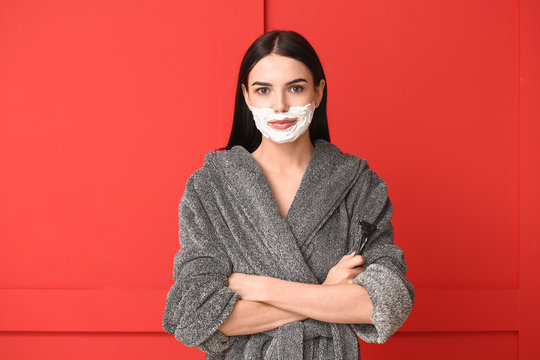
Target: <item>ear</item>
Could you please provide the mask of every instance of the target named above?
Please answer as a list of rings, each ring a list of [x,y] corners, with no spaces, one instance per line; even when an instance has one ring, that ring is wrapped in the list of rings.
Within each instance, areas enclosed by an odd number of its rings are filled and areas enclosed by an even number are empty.
[[[321,79],[319,84],[316,88],[317,97],[316,98],[316,106],[317,108],[322,100],[322,98],[324,93],[325,81],[324,79]]]
[[[241,84],[243,94],[244,98],[245,101],[248,107],[252,106],[250,104],[249,96],[247,91],[244,85],[245,84]]]

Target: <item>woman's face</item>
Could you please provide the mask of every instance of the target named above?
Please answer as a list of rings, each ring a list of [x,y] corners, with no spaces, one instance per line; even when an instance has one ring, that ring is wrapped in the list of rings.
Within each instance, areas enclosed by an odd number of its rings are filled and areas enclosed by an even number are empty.
[[[313,77],[308,67],[298,60],[272,53],[264,57],[255,64],[248,76],[248,89],[242,83],[242,88],[245,100],[248,106],[259,108],[272,108],[276,113],[288,111],[290,106],[303,106],[314,101],[317,108],[322,98],[325,82],[323,78],[317,87],[313,82]]]

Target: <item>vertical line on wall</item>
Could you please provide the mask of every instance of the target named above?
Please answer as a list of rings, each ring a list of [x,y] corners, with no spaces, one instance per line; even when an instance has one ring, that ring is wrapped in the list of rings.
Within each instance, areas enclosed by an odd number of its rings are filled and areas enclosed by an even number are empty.
[[[517,77],[516,112],[517,119],[516,120],[516,130],[517,134],[515,135],[517,147],[515,157],[516,155],[516,183],[515,187],[516,195],[516,209],[515,207],[516,215],[515,222],[517,246],[517,287],[520,288],[520,252],[521,246],[520,229],[521,207],[521,118],[520,105],[521,101],[520,97],[521,83],[521,70],[520,66],[521,60],[520,37],[520,2],[518,0],[514,2],[515,8],[514,14],[515,22],[514,20],[516,49],[517,53],[516,59],[517,63]]]
[[[517,54],[517,87],[516,112],[517,118],[515,131],[517,131],[516,140],[517,147],[516,152],[516,167],[517,169],[515,190],[517,195],[516,202],[516,215],[515,219],[517,250],[517,282],[518,294],[520,294],[521,262],[521,234],[520,230],[521,218],[521,111],[520,113],[521,95],[521,55],[520,40],[521,34],[520,30],[521,26],[520,19],[520,9],[521,5],[519,0],[514,2],[515,9],[514,12],[514,17],[516,20],[514,22],[516,42]],[[521,325],[517,332],[517,339],[518,345],[516,348],[516,359],[519,359],[521,346],[520,335]],[[520,309],[522,308],[521,301],[521,296],[518,296],[518,305]],[[518,321],[520,321],[521,315],[519,310],[518,313]]]
[[[267,17],[266,19],[267,13],[267,0],[263,0],[263,33],[266,33],[267,31]]]
[[[539,221],[538,206],[540,202],[540,189],[538,185],[540,181],[540,144],[538,140],[540,133],[540,125],[537,120],[540,116],[540,105],[537,100],[540,93],[540,70],[537,65],[540,61],[540,34],[537,26],[540,15],[540,3],[535,0],[515,0],[519,8],[516,12],[519,16],[519,98],[519,191],[520,195],[519,204],[519,316],[518,355],[520,360],[536,360],[540,351],[537,326],[540,321],[540,313],[537,308],[540,301],[540,289],[538,285],[538,278],[540,274],[538,263],[540,256],[538,221]]]

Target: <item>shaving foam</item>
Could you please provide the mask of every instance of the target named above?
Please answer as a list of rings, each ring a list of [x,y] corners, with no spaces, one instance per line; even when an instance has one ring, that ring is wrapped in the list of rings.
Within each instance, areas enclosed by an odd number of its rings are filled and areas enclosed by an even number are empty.
[[[296,106],[290,107],[288,111],[283,113],[275,113],[274,109],[270,108],[261,108],[249,107],[252,113],[257,128],[262,134],[262,135],[276,143],[282,143],[291,142],[295,140],[300,136],[308,129],[314,114],[315,106],[314,101],[303,106]],[[275,120],[283,120],[286,119],[297,119],[295,124],[285,129],[276,129],[270,126],[268,123]]]

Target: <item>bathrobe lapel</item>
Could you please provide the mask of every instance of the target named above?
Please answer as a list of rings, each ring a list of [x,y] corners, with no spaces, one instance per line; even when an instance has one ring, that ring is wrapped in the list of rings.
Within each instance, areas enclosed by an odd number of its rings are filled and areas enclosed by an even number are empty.
[[[252,155],[244,148],[238,145],[225,152],[211,152],[207,160],[213,165],[214,171],[220,174],[228,189],[238,201],[239,206],[243,207],[244,213],[255,228],[260,229],[259,235],[272,255],[275,264],[280,267],[278,275],[285,280],[309,283],[319,283],[305,260],[302,249],[325,222],[346,195],[360,174],[358,158],[340,152],[336,146],[322,139],[317,139],[314,143],[315,148],[294,200],[285,219],[281,215],[264,172]],[[333,164],[332,171],[328,170],[328,164]]]
[[[360,163],[359,159],[343,153],[334,145],[318,138],[315,142],[315,150],[287,216],[287,221],[299,247],[304,249],[316,233],[321,228],[343,200],[360,175]]]

